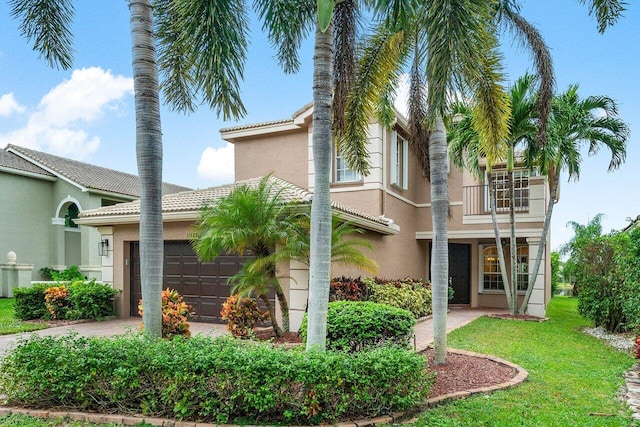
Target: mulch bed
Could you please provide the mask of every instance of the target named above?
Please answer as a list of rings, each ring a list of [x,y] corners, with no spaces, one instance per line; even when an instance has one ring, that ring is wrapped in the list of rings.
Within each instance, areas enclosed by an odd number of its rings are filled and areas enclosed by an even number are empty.
[[[544,322],[550,320],[545,317],[540,317],[529,315],[522,315],[518,314],[514,315],[510,314],[489,314],[488,317],[491,318],[501,319],[514,320],[526,321],[537,322]]]

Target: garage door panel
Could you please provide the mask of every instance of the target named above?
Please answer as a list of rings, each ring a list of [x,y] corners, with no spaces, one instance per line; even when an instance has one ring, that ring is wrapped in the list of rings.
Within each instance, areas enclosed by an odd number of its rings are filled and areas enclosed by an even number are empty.
[[[199,263],[189,241],[166,241],[164,249],[165,256],[164,263],[163,289],[169,287],[178,291],[184,298],[187,303],[193,306],[196,313],[192,320],[208,322],[223,323],[219,317],[222,305],[231,293],[232,285],[228,284],[228,280],[239,271],[244,262],[253,258],[249,256],[239,256],[224,254],[211,262],[205,263]],[[140,279],[139,272],[140,268],[139,249],[139,242],[132,242],[131,247],[131,299],[132,303],[131,315],[137,316],[137,303],[141,297]]]

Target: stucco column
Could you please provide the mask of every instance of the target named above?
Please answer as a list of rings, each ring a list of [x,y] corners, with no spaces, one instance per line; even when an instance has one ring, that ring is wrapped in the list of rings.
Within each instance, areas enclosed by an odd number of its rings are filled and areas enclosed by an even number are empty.
[[[1,275],[0,286],[0,296],[9,298],[13,297],[13,292],[15,288],[31,287],[31,276],[34,265],[30,264],[20,264],[16,263],[17,257],[14,252],[9,252],[7,255],[7,260],[6,264],[0,264]]]
[[[114,275],[113,271],[114,261],[113,262],[114,248],[113,227],[97,227],[98,231],[100,234],[100,240],[95,243],[95,251],[98,252],[99,243],[104,240],[108,243],[106,252],[106,256],[100,256],[101,280],[105,283],[111,284],[113,287],[114,278],[113,280]]]
[[[81,225],[80,227],[81,233],[81,264],[79,267],[80,271],[90,279],[102,280],[102,262],[98,253],[98,248],[100,241],[99,233],[95,233],[94,228]]]
[[[542,262],[538,274],[535,278],[529,277],[530,281],[534,280],[534,285],[527,309],[527,314],[539,317],[546,317],[545,280],[546,263]],[[530,271],[534,265],[537,256],[540,238],[536,237],[531,237],[526,239],[529,251],[528,259],[529,275]],[[543,261],[544,259],[545,254],[543,254]]]
[[[66,268],[65,259],[65,222],[64,218],[52,218],[52,224],[51,255],[51,267],[56,270],[63,270]]]
[[[290,325],[291,331],[298,331],[300,327],[304,314],[306,311],[309,292],[309,271],[307,265],[298,261],[291,261],[290,265],[289,284]]]

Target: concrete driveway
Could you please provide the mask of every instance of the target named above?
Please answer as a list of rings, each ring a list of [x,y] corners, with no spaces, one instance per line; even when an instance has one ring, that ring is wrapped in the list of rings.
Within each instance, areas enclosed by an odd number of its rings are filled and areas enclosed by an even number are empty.
[[[72,331],[81,336],[100,336],[107,337],[124,334],[131,331],[139,331],[142,323],[140,318],[128,318],[126,319],[118,319],[96,322],[91,322],[50,328],[32,332],[0,336],[0,355],[4,354],[18,343],[20,339],[26,338],[33,334],[40,336],[58,336],[65,335]],[[447,333],[463,326],[484,315],[495,313],[507,313],[505,309],[479,308],[454,308],[449,311],[447,317]],[[423,350],[433,342],[433,323],[431,318],[427,318],[416,325],[416,350]],[[190,322],[190,329],[193,334],[200,333],[204,335],[217,336],[227,334],[225,325],[195,322]]]
[[[81,323],[71,325],[55,327],[31,332],[0,336],[0,355],[5,353],[14,346],[22,339],[27,338],[32,335],[45,336],[59,336],[74,332],[81,336],[96,336],[109,337],[124,334],[131,331],[137,332],[140,330],[142,322],[141,318],[129,318],[125,319],[117,319],[93,322]],[[192,334],[200,333],[204,335],[217,336],[222,335],[227,333],[225,325],[195,322],[189,322]]]

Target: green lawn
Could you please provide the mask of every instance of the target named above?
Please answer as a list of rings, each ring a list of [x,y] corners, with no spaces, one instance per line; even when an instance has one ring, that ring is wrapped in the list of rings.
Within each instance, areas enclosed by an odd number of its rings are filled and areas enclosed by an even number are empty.
[[[40,324],[23,322],[14,318],[14,298],[0,298],[0,335],[4,335],[22,332],[28,332],[46,328],[47,324]]]
[[[525,383],[513,389],[459,401],[429,410],[421,416],[416,426],[629,426],[631,421],[625,407],[615,398],[623,381],[622,374],[636,362],[631,356],[612,349],[596,339],[579,332],[578,328],[589,324],[576,313],[577,299],[555,296],[548,308],[549,322],[539,323],[482,318],[450,334],[448,340],[449,346],[498,356],[520,365],[529,372],[529,377]],[[596,413],[614,416],[591,415]]]
[[[44,420],[21,415],[14,415],[0,418],[0,427],[116,427],[121,425],[113,423],[105,424],[100,424],[62,420],[64,419]],[[151,425],[141,423],[136,426],[139,427],[151,427]]]

